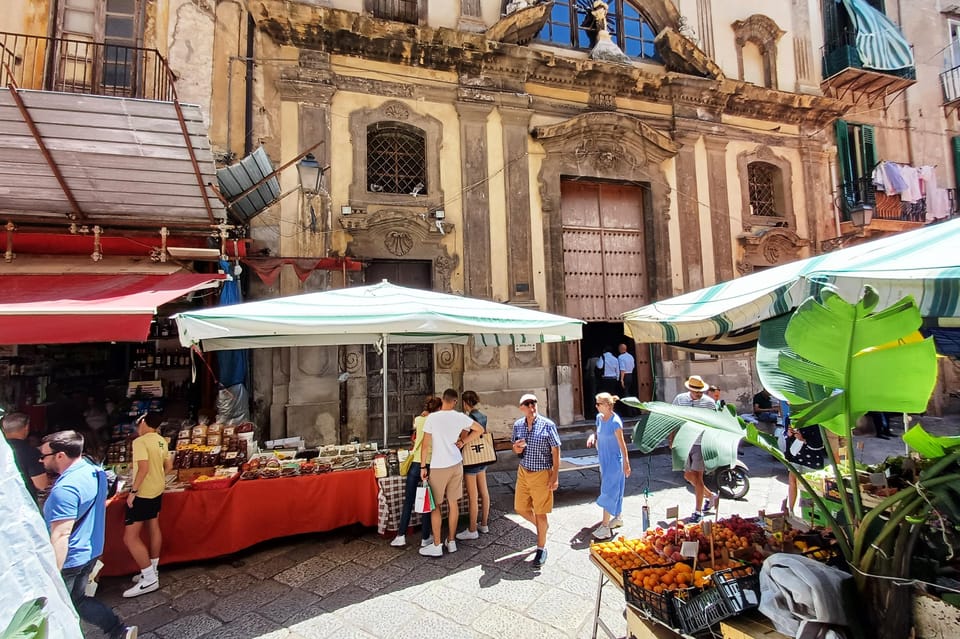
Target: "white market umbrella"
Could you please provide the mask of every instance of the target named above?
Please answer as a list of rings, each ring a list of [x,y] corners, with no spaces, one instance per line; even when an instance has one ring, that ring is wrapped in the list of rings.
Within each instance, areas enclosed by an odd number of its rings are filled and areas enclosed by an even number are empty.
[[[925,318],[960,318],[960,219],[954,219],[769,269],[699,290],[656,302],[623,314],[626,332],[638,342],[668,343],[705,350],[744,350],[754,343],[761,321],[789,312],[825,284],[833,286],[848,300],[859,299],[863,286],[869,284],[880,296],[878,311],[912,294]]]
[[[359,344],[375,345],[382,350],[384,445],[387,441],[387,349],[389,344],[426,343],[466,343],[471,336],[481,346],[548,343],[581,339],[583,321],[490,301],[398,286],[383,280],[380,284],[331,290],[175,314],[181,344],[185,346],[199,345],[206,351],[248,348]]]

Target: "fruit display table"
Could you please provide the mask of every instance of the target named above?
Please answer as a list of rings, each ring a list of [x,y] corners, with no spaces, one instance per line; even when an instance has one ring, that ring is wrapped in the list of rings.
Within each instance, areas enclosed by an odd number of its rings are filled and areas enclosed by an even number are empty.
[[[191,490],[164,493],[159,521],[163,535],[161,565],[201,560],[230,554],[270,539],[305,533],[322,532],[357,523],[370,527],[377,524],[378,485],[372,468],[304,476],[239,481],[229,488],[210,490]],[[123,542],[126,493],[108,502],[102,576],[134,574],[138,570]]]

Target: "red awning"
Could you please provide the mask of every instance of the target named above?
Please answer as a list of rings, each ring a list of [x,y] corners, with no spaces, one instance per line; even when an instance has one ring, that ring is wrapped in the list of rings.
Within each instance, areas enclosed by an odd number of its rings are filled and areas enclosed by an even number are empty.
[[[0,344],[42,344],[120,341],[141,342],[148,338],[150,324],[158,307],[190,292],[214,286],[226,276],[219,274],[203,274],[179,272],[165,275],[141,274],[0,275]]]

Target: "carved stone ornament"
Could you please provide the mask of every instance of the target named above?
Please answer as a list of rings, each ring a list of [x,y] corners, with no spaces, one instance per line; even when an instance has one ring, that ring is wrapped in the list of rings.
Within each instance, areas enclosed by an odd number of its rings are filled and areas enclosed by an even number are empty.
[[[410,110],[406,105],[396,102],[389,102],[383,109],[384,114],[390,119],[399,120],[407,120],[410,116]]]
[[[810,241],[800,237],[792,230],[784,228],[765,228],[737,237],[743,251],[743,258],[738,266],[738,270],[742,273],[751,272],[756,267],[772,267],[804,258],[803,249],[810,245]]]
[[[462,354],[462,346],[453,344],[438,344],[434,346],[435,362],[437,372],[463,371],[461,352]]]
[[[468,346],[465,348],[466,356],[471,369],[500,369],[500,347],[481,346],[477,344],[476,340],[471,339]]]
[[[611,141],[601,141],[589,139],[584,141],[575,149],[575,154],[579,162],[591,162],[601,175],[610,172],[618,162],[624,162],[630,165],[634,164],[635,160],[631,155],[627,154],[623,146]]]
[[[414,242],[409,233],[396,231],[392,231],[387,233],[384,239],[384,245],[391,254],[398,256],[403,256],[407,254],[413,246]]]

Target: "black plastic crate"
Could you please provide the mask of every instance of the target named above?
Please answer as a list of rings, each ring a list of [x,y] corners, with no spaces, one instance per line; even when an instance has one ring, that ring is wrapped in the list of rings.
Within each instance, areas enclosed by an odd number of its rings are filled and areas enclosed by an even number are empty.
[[[716,587],[722,594],[732,613],[736,614],[759,607],[760,591],[759,572],[757,568],[747,564],[721,570],[713,573],[712,578]]]
[[[686,600],[701,590],[695,587],[667,591],[660,593],[655,592],[634,584],[631,578],[633,572],[640,569],[623,570],[624,590],[626,601],[643,612],[648,616],[672,628],[680,628],[680,624],[673,601],[677,599]]]
[[[687,634],[693,634],[707,629],[720,621],[736,614],[731,609],[723,593],[717,588],[708,588],[688,599],[676,597],[672,601],[680,628]]]

